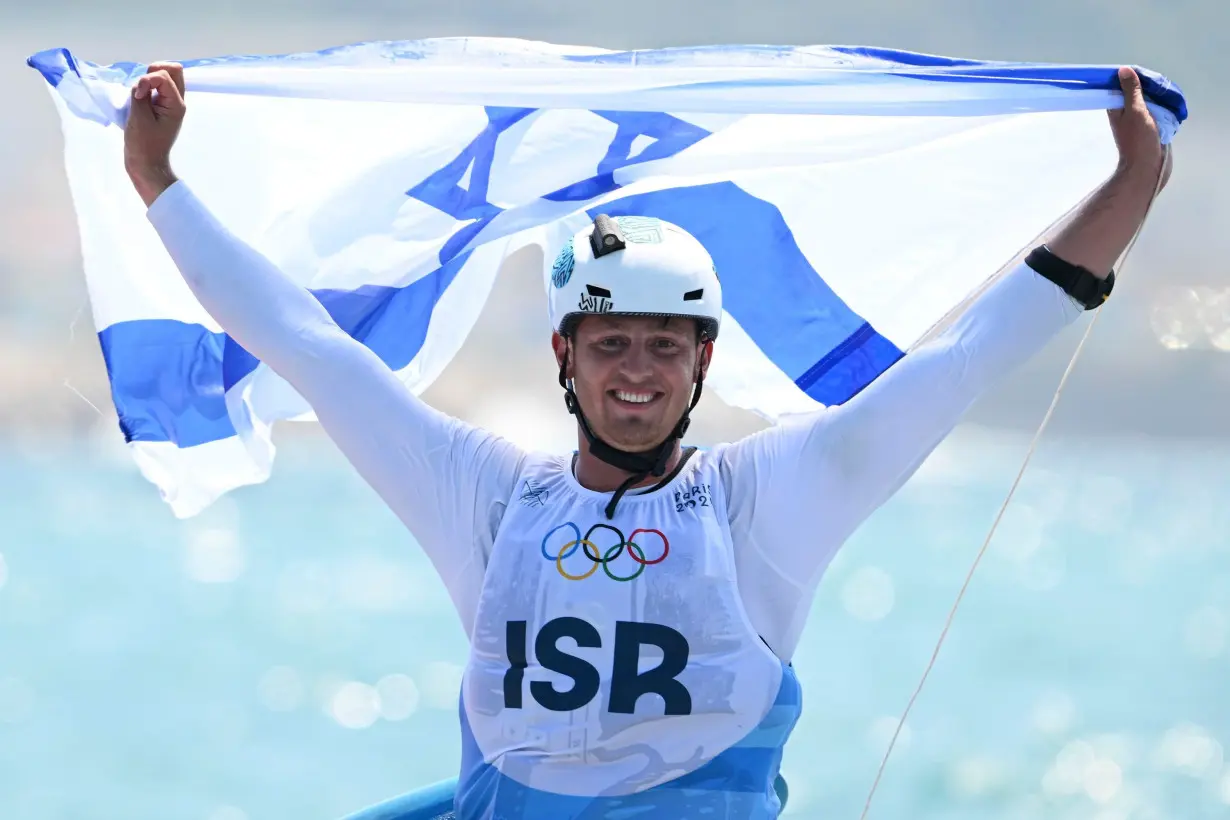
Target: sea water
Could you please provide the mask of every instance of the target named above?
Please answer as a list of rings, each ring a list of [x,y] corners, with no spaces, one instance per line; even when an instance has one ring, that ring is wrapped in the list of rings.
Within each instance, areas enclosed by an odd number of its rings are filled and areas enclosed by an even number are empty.
[[[450,601],[411,537],[325,440],[304,439],[284,445],[269,483],[235,491],[195,519],[177,521],[124,454],[44,442],[7,446],[0,457],[0,814],[2,820],[326,820],[456,773],[460,753],[455,704],[466,644]],[[1206,443],[1044,440],[993,538],[889,760],[868,817],[1126,820],[1230,817],[1230,595],[1230,446]],[[896,723],[927,665],[956,596],[1026,453],[1028,441],[963,428],[849,541],[823,579],[796,662],[804,690],[804,713],[784,756],[792,818],[858,818]],[[803,549],[825,525],[801,511],[793,536]]]

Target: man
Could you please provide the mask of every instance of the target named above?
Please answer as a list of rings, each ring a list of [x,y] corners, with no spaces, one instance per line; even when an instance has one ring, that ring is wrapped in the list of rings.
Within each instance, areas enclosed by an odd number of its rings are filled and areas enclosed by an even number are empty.
[[[1119,70],[1126,106],[1108,113],[1120,160],[1117,170],[1056,236],[996,283],[944,335],[908,356],[848,403],[792,420],[704,453],[680,445],[714,351],[722,320],[720,276],[700,242],[678,228],[648,215],[597,220],[561,250],[548,287],[555,353],[568,410],[578,419],[578,452],[566,458],[523,452],[505,440],[446,416],[421,403],[372,352],[342,332],[312,295],[219,225],[171,169],[170,153],[186,111],[181,67],[155,63],[134,87],[124,142],[127,171],[166,247],[197,299],[233,339],[296,387],[350,462],[414,534],[448,588],[472,646],[461,694],[462,758],[455,810],[460,818],[773,818],[781,809],[773,784],[802,700],[791,663],[816,585],[835,552],[864,519],[900,487],[996,377],[1022,363],[1083,311],[1100,305],[1112,287],[1111,269],[1140,226],[1154,195],[1169,175],[1169,162],[1133,70]]]

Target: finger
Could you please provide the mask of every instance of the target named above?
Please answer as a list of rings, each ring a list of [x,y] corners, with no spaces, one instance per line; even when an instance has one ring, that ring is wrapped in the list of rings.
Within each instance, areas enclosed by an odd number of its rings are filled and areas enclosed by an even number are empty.
[[[179,90],[166,71],[159,71],[141,76],[134,87],[134,99],[144,99],[150,96],[153,91],[159,95],[161,105],[173,105],[182,100]]]
[[[143,122],[153,118],[152,106],[148,102],[137,96],[138,87],[134,86],[131,92],[131,98],[128,115],[128,123],[139,122]]]
[[[163,89],[173,84],[165,71],[158,71],[149,73],[139,78],[134,87],[134,95],[136,99],[144,99],[150,96],[152,91],[157,91],[161,93]]]
[[[1132,68],[1125,66],[1118,69],[1118,76],[1124,99],[1124,108],[1141,108],[1145,107],[1141,84],[1138,76]]]
[[[139,78],[134,85],[132,90],[134,99],[144,99],[149,96],[151,91],[156,85],[159,80],[155,75],[148,74]]]
[[[161,71],[166,73],[174,83],[181,97],[186,96],[186,91],[183,68],[181,64],[175,62],[165,61],[150,63],[147,73],[151,73]]]

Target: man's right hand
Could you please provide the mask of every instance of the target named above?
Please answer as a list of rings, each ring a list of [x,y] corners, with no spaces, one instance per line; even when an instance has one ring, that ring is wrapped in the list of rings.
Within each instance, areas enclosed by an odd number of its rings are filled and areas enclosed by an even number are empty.
[[[147,206],[151,206],[158,196],[175,182],[176,178],[171,168],[170,153],[179,133],[186,110],[183,67],[176,63],[152,63],[132,89],[129,117],[125,129],[124,156],[126,170],[135,188]]]

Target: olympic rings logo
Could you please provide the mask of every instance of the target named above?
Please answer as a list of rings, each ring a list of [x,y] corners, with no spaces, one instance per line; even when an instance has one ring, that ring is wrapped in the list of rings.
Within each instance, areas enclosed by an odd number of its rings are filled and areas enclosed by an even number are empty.
[[[648,528],[637,528],[626,539],[621,530],[613,526],[601,523],[595,524],[582,536],[578,526],[570,521],[552,528],[542,539],[541,551],[545,560],[554,563],[560,575],[568,580],[579,581],[589,578],[601,567],[607,576],[613,580],[623,582],[632,581],[641,575],[647,566],[662,563],[669,553],[669,541],[660,530]],[[564,561],[579,549],[593,564],[582,574],[573,574],[564,568]],[[619,575],[613,572],[609,565],[623,554],[625,548],[637,567],[630,575]],[[661,554],[650,560],[636,540],[637,536],[654,536],[661,541]],[[609,546],[601,547],[592,540],[598,530],[609,530],[618,540]],[[574,538],[565,541],[556,549],[549,549],[549,542],[557,542],[568,535],[553,539],[556,533],[568,529]]]

